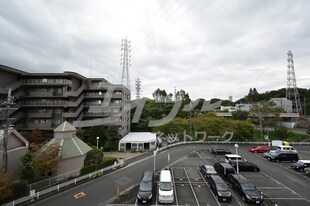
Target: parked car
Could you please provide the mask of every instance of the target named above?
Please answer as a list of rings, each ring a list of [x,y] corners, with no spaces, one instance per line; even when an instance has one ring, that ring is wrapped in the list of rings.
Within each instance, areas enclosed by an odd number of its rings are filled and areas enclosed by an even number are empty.
[[[310,167],[310,160],[300,160],[295,163],[292,163],[291,166],[291,168],[297,170],[301,172],[305,170],[305,168]]]
[[[138,202],[143,203],[147,203],[152,201],[153,192],[154,188],[154,176],[152,171],[144,171],[141,178],[139,188],[139,190],[137,194],[137,198]]]
[[[270,148],[266,146],[255,146],[248,148],[249,153],[250,152],[257,153],[263,153],[271,151],[270,150]]]
[[[237,160],[238,159],[240,161],[245,161],[247,160],[243,158],[239,155],[233,154],[226,154],[225,157],[225,162],[227,163],[232,160]]]
[[[271,154],[268,160],[276,162],[289,161],[293,162],[297,162],[299,159],[298,154],[294,152],[289,151],[287,152],[282,151],[274,154]]]
[[[218,201],[225,201],[230,202],[232,199],[232,195],[227,185],[220,176],[216,175],[211,175],[209,179],[208,178],[208,183],[211,190],[214,194]]]
[[[304,172],[308,175],[310,175],[310,167],[308,167],[304,169]]]
[[[291,146],[283,145],[279,145],[275,147],[277,148],[275,149],[282,151],[291,151],[297,153],[297,150]]]
[[[214,164],[214,167],[217,173],[224,179],[228,179],[229,177],[229,175],[237,173],[236,172],[235,170],[230,164],[226,163],[222,163],[218,162]]]
[[[229,180],[229,184],[231,188],[236,190],[241,196],[241,199],[245,202],[253,203],[257,204],[261,204],[263,201],[263,196],[261,192],[249,181],[246,178],[239,174],[235,174],[231,175]]]
[[[211,149],[211,153],[215,155],[220,155],[231,154],[231,151],[228,149],[214,147],[212,148]]]
[[[199,168],[201,172],[204,177],[209,178],[211,174],[212,175],[218,174],[217,173],[213,166],[211,165],[200,165]]]
[[[268,152],[263,153],[263,157],[269,160],[270,160],[271,156],[271,155],[275,155],[281,152],[277,150],[271,150]]]
[[[161,203],[173,203],[174,201],[174,192],[173,187],[172,178],[170,170],[161,170],[159,179],[158,196],[158,201]]]
[[[238,165],[239,171],[250,171],[259,172],[260,170],[259,166],[253,163],[247,161],[239,160],[238,161]],[[229,163],[231,165],[235,168],[236,171],[237,169],[237,161],[235,160],[230,160]]]

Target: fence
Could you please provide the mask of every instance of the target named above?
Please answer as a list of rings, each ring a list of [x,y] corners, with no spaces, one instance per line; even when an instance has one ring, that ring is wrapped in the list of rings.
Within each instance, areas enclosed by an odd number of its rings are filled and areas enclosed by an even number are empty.
[[[29,188],[30,192],[32,190],[40,191],[58,184],[67,181],[69,178],[72,179],[75,177],[78,177],[80,173],[80,170],[75,170],[64,174],[49,178],[49,179],[44,180],[40,181],[30,184],[29,183]]]
[[[4,206],[14,206],[22,203],[34,201],[38,199],[43,195],[45,195],[52,192],[58,192],[63,188],[72,185],[74,185],[81,181],[93,178],[100,176],[105,172],[107,172],[111,170],[113,170],[119,167],[122,167],[124,163],[122,161],[120,162],[115,164],[99,170],[80,177],[77,177],[71,180],[58,184],[43,190],[39,191],[35,191],[34,189],[30,190],[30,195],[13,201],[3,205]]]

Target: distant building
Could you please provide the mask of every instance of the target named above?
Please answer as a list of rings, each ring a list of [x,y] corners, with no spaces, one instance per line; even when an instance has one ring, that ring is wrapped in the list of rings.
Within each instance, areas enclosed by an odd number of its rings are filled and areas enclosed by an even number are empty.
[[[271,98],[270,102],[271,101],[274,102],[276,105],[276,107],[281,108],[286,112],[290,112],[291,113],[293,111],[292,106],[292,101],[285,98]]]
[[[229,96],[229,101],[232,102],[233,102],[233,96]]]
[[[234,112],[236,111],[236,107],[230,106],[221,106],[220,109],[220,111]]]
[[[250,109],[251,109],[253,104],[247,103],[239,103],[241,104],[236,104],[235,106],[236,110],[246,111],[250,111]]]
[[[297,121],[300,117],[299,113],[280,113],[279,116],[281,119],[281,126],[288,128],[294,128]]]
[[[22,164],[20,158],[24,156],[28,151],[29,147],[29,143],[19,132],[14,129],[9,129],[8,133],[7,152],[8,155],[7,168],[8,173],[12,179],[18,179],[19,177],[19,168]],[[3,140],[4,130],[0,130],[0,163],[1,167],[3,163]]]
[[[18,130],[32,130],[36,128],[40,130],[44,130],[51,131],[65,120],[71,123],[77,122],[76,126],[83,126],[78,122],[86,122],[85,124],[89,126],[93,126],[91,121],[105,119],[102,122],[103,125],[115,125],[119,127],[119,133],[122,137],[130,131],[130,111],[129,107],[130,101],[130,91],[125,86],[118,84],[113,84],[102,78],[87,78],[77,73],[72,72],[54,73],[30,73],[2,65],[0,65],[0,102],[7,98],[9,87],[12,91],[12,96],[16,98],[16,104],[13,106],[18,109],[11,113],[10,117],[16,119],[15,128]]]

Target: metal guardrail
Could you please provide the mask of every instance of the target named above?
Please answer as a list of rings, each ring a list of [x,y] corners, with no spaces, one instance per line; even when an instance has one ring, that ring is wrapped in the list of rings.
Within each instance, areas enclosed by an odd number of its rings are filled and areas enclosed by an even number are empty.
[[[15,205],[27,202],[31,202],[40,199],[41,196],[53,192],[59,192],[61,188],[71,185],[75,185],[79,182],[83,180],[95,178],[99,176],[103,175],[103,173],[108,171],[116,169],[118,167],[123,167],[124,163],[122,162],[118,162],[120,163],[117,163],[107,167],[88,174],[80,177],[78,177],[69,181],[61,183],[41,191],[37,192],[34,190],[30,191],[30,195],[21,198],[5,204],[2,206],[15,206]]]

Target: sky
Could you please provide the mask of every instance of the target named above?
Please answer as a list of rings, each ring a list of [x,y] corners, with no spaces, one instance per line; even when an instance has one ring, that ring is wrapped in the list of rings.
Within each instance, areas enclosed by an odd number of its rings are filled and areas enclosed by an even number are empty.
[[[131,44],[131,66],[129,72],[132,98],[135,98],[135,81],[138,77],[141,81],[142,96],[152,98],[152,94],[157,88],[164,89],[170,94],[182,89],[188,92],[192,100],[200,98],[208,100],[212,98],[228,99],[232,95],[234,101],[247,95],[250,88],[256,88],[259,93],[287,87],[287,53],[290,49],[294,56],[295,73],[298,87],[309,88],[310,82],[310,1],[306,0],[154,0],[25,0],[0,0],[0,64],[29,72],[56,72],[73,71],[92,78],[104,78],[115,84],[120,84],[122,71],[121,58],[121,49],[122,39],[127,38]]]

